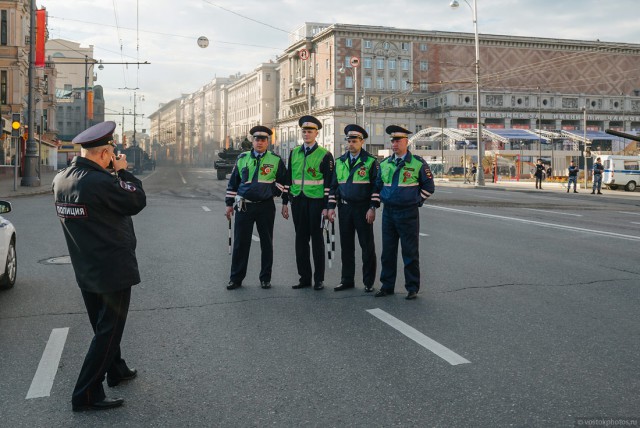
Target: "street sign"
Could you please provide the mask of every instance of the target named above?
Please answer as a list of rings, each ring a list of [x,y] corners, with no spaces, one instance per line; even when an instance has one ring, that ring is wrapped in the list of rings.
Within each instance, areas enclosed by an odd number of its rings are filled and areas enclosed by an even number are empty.
[[[304,49],[300,49],[298,53],[299,54],[299,58],[303,60],[307,60],[308,59],[310,55],[308,50],[303,48]]]
[[[357,57],[351,57],[350,61],[350,65],[353,67],[358,67],[359,65],[360,59]]]

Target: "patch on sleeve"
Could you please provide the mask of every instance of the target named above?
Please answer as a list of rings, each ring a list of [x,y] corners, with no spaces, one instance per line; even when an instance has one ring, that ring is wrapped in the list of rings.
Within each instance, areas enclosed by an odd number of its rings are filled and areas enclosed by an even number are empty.
[[[135,192],[137,189],[134,185],[128,182],[122,180],[121,179],[119,183],[121,188],[129,192]]]
[[[82,204],[77,204],[65,203],[55,202],[56,210],[58,217],[63,218],[88,218],[88,213],[86,205]]]
[[[433,177],[432,173],[428,165],[426,163],[424,169],[426,176],[428,179],[432,179]]]

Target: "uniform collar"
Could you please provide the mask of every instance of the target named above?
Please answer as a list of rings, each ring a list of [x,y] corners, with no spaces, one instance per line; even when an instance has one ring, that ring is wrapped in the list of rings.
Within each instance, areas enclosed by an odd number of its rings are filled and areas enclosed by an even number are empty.
[[[370,155],[363,149],[361,149],[360,153],[356,159],[362,159],[363,162],[367,162],[366,161]],[[351,157],[350,151],[346,151],[340,158],[344,161],[350,161]]]
[[[313,152],[318,146],[317,142],[313,142],[315,143],[311,146],[310,147],[309,153]],[[303,143],[300,150],[304,153],[306,152],[306,149],[308,147],[304,144]]]
[[[406,163],[410,163],[412,159],[412,155],[410,151],[408,149],[407,152],[404,157],[404,162]],[[395,154],[389,158],[389,162],[394,163],[395,163],[395,159],[401,158],[396,156]]]
[[[87,158],[79,156],[76,156],[72,161],[70,166],[75,166],[95,169],[96,170],[110,174],[110,172],[93,161]]]

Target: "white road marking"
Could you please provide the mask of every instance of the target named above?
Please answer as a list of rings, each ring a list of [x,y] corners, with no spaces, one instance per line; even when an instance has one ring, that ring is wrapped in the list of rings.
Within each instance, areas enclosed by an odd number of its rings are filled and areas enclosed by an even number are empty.
[[[49,396],[51,391],[62,353],[66,340],[69,328],[58,328],[52,330],[48,341],[26,397],[26,399],[45,397]]]
[[[449,194],[454,192],[448,191],[446,191],[440,190],[438,188],[437,193],[444,193]]]
[[[419,235],[424,237],[428,237],[429,235],[425,233],[419,233]]]
[[[259,237],[255,235],[252,234],[252,240],[258,242],[260,241]]]
[[[636,215],[640,215],[640,213],[631,212],[617,211],[619,213],[625,214]]]
[[[187,184],[187,182],[184,177],[181,171],[179,171],[179,174],[183,183],[183,184]]]
[[[640,225],[640,222],[629,222],[632,224]]]
[[[207,212],[211,211],[211,209],[207,208],[209,207],[203,206],[202,205],[202,209]]]
[[[470,363],[470,361],[464,358],[410,326],[380,309],[372,309],[366,311],[414,341],[443,359],[452,365],[456,365]]]
[[[536,209],[526,208],[522,208],[526,210],[536,211],[553,214],[566,215],[571,216],[582,217],[582,215],[576,214],[567,213],[554,211],[548,210]]]
[[[143,181],[150,177],[154,175],[157,171],[154,170],[153,172],[146,176],[139,178],[142,182]]]
[[[507,220],[550,228],[568,230],[586,233],[589,234],[611,237],[634,241],[640,241],[640,236],[632,235],[628,235],[611,232],[595,230],[563,225],[517,218],[469,211],[451,208],[435,206],[425,206],[426,208],[431,209],[453,212],[470,215],[502,220]]]

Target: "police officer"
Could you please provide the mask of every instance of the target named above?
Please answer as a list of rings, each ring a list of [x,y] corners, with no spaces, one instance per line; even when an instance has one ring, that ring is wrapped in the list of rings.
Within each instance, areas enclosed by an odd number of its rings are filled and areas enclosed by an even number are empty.
[[[536,164],[535,167],[535,181],[536,189],[542,189],[542,184],[543,176],[545,172],[545,169],[541,159],[538,159]]]
[[[225,201],[226,205],[226,217],[230,220],[236,210],[232,260],[230,278],[227,289],[231,290],[240,287],[246,275],[253,230],[255,224],[260,238],[261,254],[261,268],[259,276],[260,284],[263,289],[271,288],[271,280],[273,260],[273,233],[275,214],[274,196],[280,196],[284,189],[286,174],[284,163],[280,157],[267,149],[272,130],[264,126],[254,126],[250,131],[253,141],[253,150],[242,152],[238,157],[233,169],[228,183]]]
[[[570,190],[571,184],[573,184],[573,191],[574,193],[578,193],[576,189],[577,187],[577,175],[579,171],[579,167],[575,166],[574,160],[570,161],[570,165],[568,168],[569,176],[568,174],[567,190],[567,194]]]
[[[412,133],[405,128],[393,124],[385,129],[390,136],[394,154],[380,162],[380,173],[376,181],[376,188],[384,205],[382,220],[383,247],[381,261],[381,288],[374,297],[383,297],[394,293],[397,269],[398,239],[402,247],[402,257],[404,264],[405,287],[408,293],[406,299],[410,300],[415,299],[420,288],[419,247],[419,209],[427,198],[433,194],[435,189],[432,173],[427,163],[420,157],[412,154],[408,149],[408,135]]]
[[[592,190],[591,194],[595,194],[597,189],[597,194],[602,194],[601,189],[602,180],[602,176],[604,169],[604,167],[601,162],[601,158],[599,156],[595,162],[592,169],[593,173],[593,183]]]
[[[316,139],[319,131],[322,127],[321,122],[313,116],[308,115],[299,118],[299,125],[302,131],[303,145],[292,150],[289,158],[287,175],[289,188],[283,197],[282,215],[287,220],[289,216],[288,207],[288,198],[291,197],[291,207],[295,231],[295,244],[297,269],[300,277],[298,284],[292,286],[295,290],[311,286],[312,272],[310,258],[309,243],[311,239],[311,244],[315,271],[313,271],[314,290],[320,290],[324,288],[325,259],[322,230],[322,221],[327,218],[328,198],[332,178],[334,161],[331,153],[317,144]]]
[[[373,226],[376,210],[380,204],[380,195],[375,189],[375,183],[379,169],[379,164],[376,158],[362,148],[364,141],[368,136],[366,130],[354,123],[345,127],[344,131],[346,138],[348,151],[336,160],[329,199],[329,220],[334,222],[336,203],[339,207],[339,224],[342,267],[341,282],[333,291],[340,291],[354,287],[355,265],[355,237],[356,231],[362,252],[363,265],[362,269],[365,292],[371,292],[375,281],[376,269],[376,259]]]
[[[129,307],[132,286],[141,282],[135,253],[136,238],[131,217],[141,211],[146,205],[146,196],[140,180],[127,171],[127,161],[124,155],[116,156],[112,135],[116,126],[115,122],[109,121],[92,126],[73,139],[73,143],[81,145],[81,155],[74,158],[70,165],[58,173],[52,183],[57,214],[60,219],[77,281],[80,288],[94,333],[72,396],[72,407],[74,411],[109,409],[123,404],[124,400],[120,398],[106,398],[102,383],[106,373],[108,386],[115,386],[121,381],[136,378],[137,370],[130,369],[121,357],[120,344]]]

